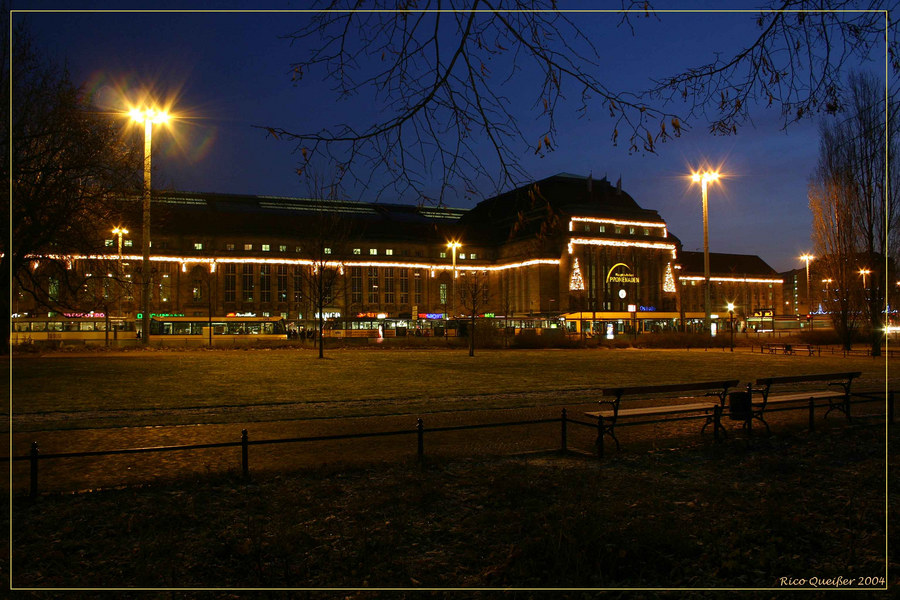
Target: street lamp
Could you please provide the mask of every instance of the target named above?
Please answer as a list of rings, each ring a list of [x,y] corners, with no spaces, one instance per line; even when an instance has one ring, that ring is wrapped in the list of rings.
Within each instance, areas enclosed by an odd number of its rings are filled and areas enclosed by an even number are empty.
[[[148,108],[143,109],[133,108],[129,114],[133,121],[144,124],[144,175],[142,215],[142,345],[149,345],[150,319],[150,260],[149,256],[150,242],[150,212],[151,190],[151,165],[152,125],[168,123],[169,117],[167,111]]]
[[[456,291],[456,280],[457,276],[456,267],[456,261],[457,251],[462,245],[459,241],[454,240],[447,243],[447,247],[451,250],[452,256],[452,269],[451,292],[451,296],[448,305],[448,317],[454,315],[454,302]],[[448,328],[449,326],[449,319],[448,321]]]
[[[704,294],[705,320],[705,329],[710,332],[711,315],[710,304],[710,276],[709,255],[708,232],[708,212],[707,193],[708,183],[717,181],[719,177],[719,173],[715,171],[706,171],[702,173],[696,172],[692,174],[692,181],[701,184],[702,196],[703,224],[704,258],[704,281],[705,285]]]
[[[812,254],[807,253],[799,257],[801,260],[805,261],[806,271],[806,291],[807,313],[811,312],[810,300],[809,275],[809,262],[815,258]]]
[[[858,274],[862,275],[863,281],[863,286],[864,292],[867,288],[866,282],[866,278],[870,273],[871,275],[871,270],[867,269],[860,269]]]
[[[735,351],[734,350],[734,312],[735,306],[733,302],[729,302],[727,305],[727,309],[729,313],[730,317],[731,333],[731,352]]]

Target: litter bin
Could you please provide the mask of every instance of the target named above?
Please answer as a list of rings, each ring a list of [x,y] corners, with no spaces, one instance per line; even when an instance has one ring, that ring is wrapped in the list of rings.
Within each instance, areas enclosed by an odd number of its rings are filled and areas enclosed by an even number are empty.
[[[733,392],[728,394],[729,410],[729,419],[736,421],[747,421],[751,419],[752,415],[752,401],[750,392]]]

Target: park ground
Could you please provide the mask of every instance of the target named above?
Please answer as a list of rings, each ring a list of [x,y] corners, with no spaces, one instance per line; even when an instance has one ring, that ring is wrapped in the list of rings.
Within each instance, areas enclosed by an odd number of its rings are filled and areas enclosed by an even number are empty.
[[[240,479],[234,458],[189,460],[193,468],[141,471],[151,459],[124,464],[100,461],[55,467],[46,493],[33,502],[16,490],[12,503],[12,572],[15,587],[407,588],[520,587],[781,588],[784,579],[838,578],[884,586],[888,498],[896,507],[896,432],[887,430],[878,404],[864,408],[852,425],[832,416],[813,432],[805,431],[803,415],[778,417],[770,437],[734,430],[722,445],[697,435],[697,422],[640,428],[622,435],[625,447],[600,461],[588,455],[541,451],[558,445],[558,424],[548,436],[508,427],[480,437],[427,443],[425,462],[416,462],[413,443],[370,451],[367,441],[254,455],[251,481]],[[482,351],[473,359],[458,351],[335,351],[321,362],[308,351],[146,352],[28,357],[12,360],[12,417],[14,454],[21,454],[32,437],[53,451],[184,443],[248,428],[260,437],[286,437],[305,431],[393,428],[421,417],[431,424],[515,419],[591,408],[598,388],[609,385],[736,378],[745,381],[768,375],[863,370],[858,388],[885,389],[885,359],[777,356],[721,351],[597,350]],[[592,433],[586,428],[570,444],[589,452]],[[537,447],[521,446],[521,438],[538,439]]]

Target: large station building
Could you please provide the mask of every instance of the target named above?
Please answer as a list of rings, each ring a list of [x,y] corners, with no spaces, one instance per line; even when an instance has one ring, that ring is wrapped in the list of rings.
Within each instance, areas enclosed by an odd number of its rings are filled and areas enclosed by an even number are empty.
[[[702,253],[685,252],[658,212],[641,207],[619,184],[562,173],[483,201],[470,210],[373,203],[199,193],[154,192],[151,250],[152,305],[140,307],[140,221],[122,224],[129,232],[120,243],[111,232],[99,255],[70,257],[67,268],[98,271],[123,283],[119,292],[107,292],[103,285],[80,300],[79,311],[105,311],[135,322],[142,311],[191,317],[237,315],[280,316],[286,321],[309,327],[317,312],[308,271],[320,268],[334,269],[338,276],[329,285],[324,315],[335,329],[429,330],[472,314],[505,326],[565,328],[568,332],[617,334],[699,327],[704,318]],[[782,306],[781,278],[758,256],[711,254],[712,311],[723,324],[728,317],[725,305],[733,301],[739,321]],[[28,294],[14,295],[14,312],[23,314],[47,311],[30,303]],[[46,298],[54,299],[54,273],[35,259],[33,269],[46,269]],[[56,288],[56,301],[70,308],[76,299]]]

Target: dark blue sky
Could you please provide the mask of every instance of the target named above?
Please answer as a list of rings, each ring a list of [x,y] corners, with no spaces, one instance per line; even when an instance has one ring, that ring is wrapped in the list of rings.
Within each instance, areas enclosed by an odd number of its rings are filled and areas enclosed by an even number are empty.
[[[282,196],[303,196],[306,189],[295,171],[298,162],[293,143],[272,139],[254,125],[308,132],[366,116],[368,108],[352,103],[337,103],[322,82],[311,76],[292,85],[288,65],[303,56],[303,49],[279,37],[298,29],[307,17],[302,14],[244,13],[108,13],[44,12],[13,15],[14,23],[25,17],[38,44],[48,55],[67,65],[74,80],[93,92],[96,103],[114,108],[138,88],[151,88],[157,96],[175,98],[174,111],[187,117],[154,136],[154,186],[180,190]],[[710,136],[700,121],[680,138],[661,144],[657,154],[627,154],[627,144],[611,145],[612,122],[602,110],[581,119],[572,114],[559,119],[557,149],[541,159],[523,151],[523,164],[535,180],[562,172],[618,179],[642,207],[658,210],[688,251],[702,248],[701,192],[686,177],[692,167],[706,162],[721,166],[727,177],[710,191],[710,250],[759,255],[778,271],[800,267],[799,255],[812,249],[806,190],[818,149],[817,121],[807,120],[783,130],[779,112],[760,108],[736,136]],[[643,89],[651,79],[711,61],[715,52],[732,53],[755,35],[754,14],[660,14],[658,19],[636,19],[634,37],[629,28],[617,28],[618,14],[577,14],[578,22],[600,51],[603,80],[613,88]],[[152,3],[101,2],[42,2],[12,1],[13,10],[102,9],[145,8]],[[153,9],[210,8],[210,3],[183,2],[152,2]],[[750,3],[710,2],[692,4],[690,8],[754,8]],[[268,2],[264,8],[281,9],[306,8],[306,3]],[[878,74],[884,72],[882,52],[863,67]],[[222,8],[261,8],[256,2],[217,3]],[[655,2],[655,9],[685,8],[685,3]],[[479,193],[486,198],[496,192],[487,183]],[[447,204],[466,207],[473,202],[461,199]]]

